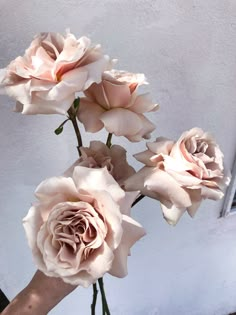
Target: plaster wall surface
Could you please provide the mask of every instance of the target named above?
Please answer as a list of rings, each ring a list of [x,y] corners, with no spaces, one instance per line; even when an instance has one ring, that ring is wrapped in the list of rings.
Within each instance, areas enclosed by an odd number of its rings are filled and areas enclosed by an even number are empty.
[[[214,135],[225,154],[225,166],[231,168],[236,150],[236,88],[236,2],[232,0],[156,0],[104,1],[60,0],[55,1],[29,0],[0,0],[0,68],[4,67],[13,59],[24,52],[35,34],[44,31],[62,32],[69,27],[76,36],[88,35],[95,43],[100,43],[107,54],[120,60],[116,68],[146,73],[152,98],[161,104],[160,112],[149,114],[150,119],[158,125],[153,137],[161,135],[175,139],[185,130],[197,126],[209,131]],[[122,280],[105,276],[108,299],[113,315],[225,315],[236,310],[236,214],[226,218],[219,218],[223,202],[204,201],[194,220],[185,215],[174,229],[162,219],[161,210],[157,202],[145,198],[133,211],[133,215],[147,229],[147,236],[134,246],[129,261],[129,275]],[[0,287],[10,299],[28,283],[35,269],[21,223],[34,199],[33,193],[37,185],[47,177],[60,174],[76,160],[75,138],[72,131],[68,126],[60,137],[56,137],[53,131],[63,119],[58,116],[39,116],[29,117],[11,112],[15,102],[1,95],[0,100],[0,240]],[[78,288],[49,314],[88,315],[93,290]],[[144,143],[131,145],[123,138],[118,141],[129,150],[130,161],[137,169],[141,166],[130,155],[144,149]],[[100,132],[100,139],[104,139],[106,133]],[[90,138],[85,137],[87,145]]]

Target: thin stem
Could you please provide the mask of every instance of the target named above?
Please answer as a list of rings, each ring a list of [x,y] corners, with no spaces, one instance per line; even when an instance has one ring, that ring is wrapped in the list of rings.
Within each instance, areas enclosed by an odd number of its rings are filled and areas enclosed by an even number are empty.
[[[145,197],[146,196],[141,194],[133,203],[131,207],[133,207],[135,205]]]
[[[93,298],[91,306],[91,315],[95,315],[95,311],[97,299],[98,290],[97,289],[97,285],[95,282],[93,285]]]
[[[68,118],[60,124],[58,128],[63,127],[65,123],[69,120],[71,119],[69,118]]]
[[[112,133],[109,133],[107,138],[106,145],[109,149],[110,148],[112,144],[111,141],[112,137]]]
[[[81,155],[80,150],[80,146],[81,148],[83,144],[82,143],[82,139],[79,129],[76,117],[75,112],[73,107],[71,107],[68,111],[69,118],[71,121],[73,125],[74,129],[77,139],[78,144],[77,148],[79,155],[80,157]]]
[[[99,278],[98,281],[100,289],[100,290],[102,297],[102,301],[103,315],[110,315],[110,313],[108,305],[106,298],[104,287],[103,280],[103,278]]]

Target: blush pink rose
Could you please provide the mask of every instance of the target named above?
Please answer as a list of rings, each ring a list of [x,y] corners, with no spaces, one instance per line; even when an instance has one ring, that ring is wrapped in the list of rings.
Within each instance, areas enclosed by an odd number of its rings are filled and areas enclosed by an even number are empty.
[[[23,222],[29,244],[32,250],[37,267],[48,276],[59,277],[69,284],[87,287],[107,272],[116,277],[124,277],[127,273],[127,257],[133,244],[143,236],[145,232],[141,225],[130,217],[130,211],[131,205],[138,193],[125,193],[105,168],[97,169],[76,166],[71,172],[72,176],[65,176],[49,178],[41,183],[36,190],[35,194],[39,202],[31,207]]]
[[[125,189],[130,190],[140,190],[143,194],[151,197],[160,200],[165,219],[171,224],[176,224],[183,213],[187,210],[190,215],[194,216],[203,198],[217,200],[223,197],[223,189],[229,182],[229,177],[224,175],[223,160],[223,155],[221,151],[212,136],[197,127],[183,133],[177,142],[174,142],[164,138],[157,138],[156,142],[151,143],[147,143],[148,150],[135,155],[136,159],[146,165],[138,172],[127,180],[124,185]]]
[[[143,74],[134,74],[116,70],[104,71],[101,83],[94,83],[84,92],[86,97],[80,99],[80,107],[78,113],[78,118],[84,125],[87,132],[96,132],[100,130],[104,127],[109,133],[113,133],[117,136],[123,136],[133,142],[142,140],[142,137],[146,139],[150,137],[150,133],[156,128],[144,115],[144,113],[158,110],[158,105],[151,102],[148,94],[138,95],[137,90],[138,86],[146,83],[145,78]]]
[[[23,57],[19,56],[7,66],[5,73],[0,83],[4,87],[7,94],[17,100],[16,111],[22,111],[23,114],[65,114],[72,104],[75,98],[75,93],[87,89],[92,83],[101,81],[101,76],[104,70],[108,69],[109,57],[102,54],[100,46],[91,46],[91,41],[87,37],[83,37],[76,39],[74,35],[68,32],[65,37],[58,33],[42,33],[36,36],[29,47],[25,52]]]
[[[126,157],[126,150],[119,145],[112,145],[110,149],[103,143],[99,141],[91,141],[89,147],[80,147],[81,157],[73,164],[72,168],[76,166],[83,166],[91,168],[101,168],[106,167],[108,171],[119,184],[120,185],[129,177],[135,173],[135,169],[128,164]]]

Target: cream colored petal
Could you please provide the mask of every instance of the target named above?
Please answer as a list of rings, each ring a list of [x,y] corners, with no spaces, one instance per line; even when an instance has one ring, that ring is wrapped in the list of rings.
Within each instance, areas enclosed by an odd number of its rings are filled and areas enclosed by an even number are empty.
[[[112,174],[115,179],[120,186],[122,186],[124,181],[129,177],[133,175],[135,173],[135,169],[126,163],[121,161],[120,163],[114,164],[114,168],[112,172]]]
[[[223,198],[224,194],[221,190],[212,188],[209,188],[205,186],[202,186],[201,194],[204,199],[207,199],[218,200],[222,198]]]
[[[122,214],[130,216],[131,210],[132,205],[133,203],[140,194],[140,191],[130,191],[125,193],[125,197],[119,202],[120,208],[120,210]]]
[[[125,180],[122,186],[123,187],[125,191],[141,191],[143,194],[145,189],[144,184],[145,180],[151,175],[154,169],[153,167],[144,167],[141,169],[136,173]]]
[[[169,154],[174,144],[174,141],[172,141],[167,138],[162,137],[158,137],[155,142],[148,142],[147,144],[147,148],[151,151],[156,154],[162,154],[160,153],[167,155]]]
[[[192,176],[201,180],[203,175],[203,169],[196,164],[195,162],[191,163],[186,160],[185,160],[184,156],[183,156],[179,158],[174,157],[165,155],[164,159],[164,163],[165,169],[169,172],[173,171],[174,172],[179,173],[187,171],[189,171],[194,175]]]
[[[118,145],[113,145],[110,150],[110,154],[112,158],[112,164],[114,168],[113,169],[112,174],[113,176],[119,184],[120,185],[122,184],[124,180],[135,173],[135,169],[128,164],[126,156],[126,150],[122,147]]]
[[[30,87],[31,83],[30,80],[23,80],[18,83],[19,84],[14,85],[10,85],[5,87],[5,90],[8,96],[14,98],[23,104],[32,102],[31,101],[30,91]]]
[[[31,115],[34,114],[57,114],[66,115],[68,110],[72,104],[74,100],[74,95],[69,95],[71,96],[61,101],[55,101],[57,100],[49,101],[44,101],[46,100],[40,98],[38,93],[39,97],[34,94],[32,98],[31,103],[24,103],[24,107],[22,113],[23,114]]]
[[[61,80],[59,83],[65,84],[72,89],[73,89],[73,92],[79,92],[85,89],[85,85],[88,79],[88,71],[83,67],[79,68],[73,69],[70,71],[69,71],[62,75]]]
[[[61,261],[59,257],[59,253],[57,249],[53,248],[53,247],[51,243],[51,237],[49,234],[47,237],[43,237],[40,240],[41,232],[40,230],[38,240],[38,244],[43,255],[44,262],[46,267],[47,275],[59,277],[70,276],[76,273],[77,271],[76,269],[72,267],[70,263],[66,261]],[[45,269],[44,272],[45,274]]]
[[[35,196],[41,201],[47,201],[53,198],[55,195],[60,194],[64,196],[65,200],[70,200],[70,198],[78,198],[78,192],[72,178],[68,178],[60,176],[61,177],[54,177],[47,179],[40,183],[35,192]]]
[[[58,275],[54,272],[55,270],[55,265],[54,261],[57,254],[57,252],[55,251],[51,251],[51,247],[45,251],[44,249],[44,245],[49,236],[47,232],[46,225],[47,224],[43,224],[37,234],[37,247],[40,252],[41,256],[33,254],[34,255],[34,259],[38,268],[47,275],[50,276],[56,276]],[[50,257],[52,257],[54,253],[53,261],[47,259],[48,253]],[[47,241],[47,246],[48,248],[49,244]]]
[[[80,285],[84,287],[87,287],[93,283],[99,278],[101,278],[104,274],[110,270],[114,256],[113,252],[110,249],[104,241],[104,243],[98,250],[97,249],[95,254],[88,258],[87,260],[82,263],[78,271],[75,275],[68,277],[64,277],[63,279],[64,281],[73,285]]]
[[[117,202],[122,198],[123,198],[125,193],[124,192],[119,186],[112,176],[109,173],[106,168],[97,169],[93,169],[80,166],[76,166],[74,170],[73,177],[74,182],[77,188],[80,189],[87,191],[107,191],[111,196],[115,202]]]
[[[122,235],[123,232],[121,222],[122,224],[122,218],[119,205],[118,203],[114,202],[109,193],[108,193],[104,191],[101,190],[97,191],[93,191],[93,195],[96,201],[95,203],[95,207],[99,213],[101,213],[103,217],[104,217],[106,221],[106,225],[108,229],[106,236],[106,241],[109,247],[113,250],[118,247],[120,243]]]
[[[187,172],[183,171],[176,172],[176,171],[169,170],[169,169],[165,167],[166,172],[172,176],[179,184],[180,186],[190,188],[194,188],[194,189],[201,186],[202,182],[202,180],[194,176]],[[164,164],[165,166],[165,163]]]
[[[84,90],[88,89],[94,82],[99,83],[101,82],[102,78],[102,74],[106,69],[109,65],[110,60],[109,56],[105,55],[104,54],[101,58],[89,64],[82,67],[81,66],[81,71],[82,71],[86,70],[88,74],[88,77],[83,89]]]
[[[80,122],[84,124],[84,127],[87,132],[91,132],[93,133],[98,131],[102,129],[104,125],[102,121],[100,119],[101,115],[104,113],[104,109],[98,105],[94,103],[93,103],[87,99],[81,98],[79,110],[77,116]]]
[[[142,237],[146,234],[145,230],[143,228],[138,222],[134,220],[130,217],[125,215],[123,215],[123,224],[122,224],[124,232],[123,235],[121,242],[119,246],[115,251],[114,254],[114,258],[111,269],[110,269],[109,273],[114,276],[121,278],[126,276],[128,272],[127,269],[127,258],[130,252],[130,248]]]
[[[37,50],[35,55],[31,57],[32,69],[32,76],[41,80],[43,80],[54,81],[54,77],[53,77],[51,69],[52,69],[54,62],[55,61],[51,58],[50,57],[43,47],[39,47]],[[24,69],[24,67],[21,68]]]
[[[214,162],[217,163],[218,167],[222,172],[224,168],[223,164],[223,160],[224,156],[219,147],[215,142],[211,143],[210,143],[206,152],[207,155],[214,157]]]
[[[169,201],[163,200],[161,204],[161,208],[162,208],[163,215],[166,221],[171,225],[176,225],[181,217],[185,211],[187,209],[183,208],[179,208],[177,207]]]
[[[142,114],[146,112],[156,111],[159,109],[159,105],[158,104],[154,104],[150,98],[150,94],[148,93],[140,95],[138,95],[135,99],[135,100],[130,107],[129,105],[129,110],[133,111],[137,113]]]
[[[122,84],[115,84],[106,80],[103,80],[103,85],[104,89],[108,102],[110,109],[119,107],[124,108],[128,106],[131,99],[131,95],[130,90],[128,85]]]
[[[189,195],[187,191],[182,188],[176,180],[174,179],[167,173],[166,172],[159,169],[154,169],[151,175],[146,178],[144,182],[144,186],[149,190],[153,191],[161,195],[164,200],[168,200],[178,208],[182,209],[191,206],[191,200]]]
[[[103,154],[105,156],[109,156],[110,154],[110,150],[103,142],[99,141],[91,141],[90,144],[89,148],[95,152]]]
[[[39,212],[37,206],[34,206],[30,208],[28,213],[23,219],[23,227],[24,227],[29,246],[33,251],[37,251],[36,245],[37,241],[37,234],[42,224],[44,223],[42,218],[41,215],[40,210]]]
[[[200,205],[203,198],[202,199],[201,193],[201,189],[197,189],[193,190],[188,190],[192,203],[192,205],[186,209],[191,217],[195,217],[194,216]]]
[[[56,63],[60,65],[61,66],[65,63],[72,63],[72,62],[80,60],[83,56],[90,45],[92,41],[88,38],[84,36],[80,38],[77,41],[73,34],[68,34],[65,39],[64,42],[64,46],[56,61]]]
[[[134,135],[128,135],[127,138],[132,142],[136,142],[140,141],[144,138],[145,139],[149,139],[151,136],[151,132],[155,130],[156,126],[143,115],[141,114],[137,114],[140,120],[141,120],[142,126],[140,130]]]
[[[153,157],[153,152],[149,150],[144,151],[139,153],[134,154],[135,159],[144,164],[147,166],[154,167],[156,166],[156,163],[151,161],[151,157]]]
[[[84,91],[85,96],[91,101],[94,103],[96,103],[102,107],[103,108],[108,110],[109,109],[110,109],[109,103],[107,98],[106,95],[102,82],[98,84],[97,83],[93,83],[89,88]]]
[[[139,132],[142,128],[143,126],[142,121],[137,114],[134,113],[126,109],[120,108],[116,108],[118,109],[114,109],[104,112],[100,117],[100,118],[108,132],[113,133],[117,136],[130,136],[134,135]]]
[[[95,282],[94,278],[85,270],[81,270],[83,271],[79,271],[77,274],[70,276],[64,277],[62,278],[64,282],[70,284],[70,285],[81,286],[85,288],[88,288],[91,284]]]

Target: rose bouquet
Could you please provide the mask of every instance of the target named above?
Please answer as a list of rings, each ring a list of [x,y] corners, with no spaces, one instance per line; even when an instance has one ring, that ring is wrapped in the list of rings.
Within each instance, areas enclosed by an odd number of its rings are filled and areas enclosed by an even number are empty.
[[[64,282],[85,287],[93,286],[93,298],[91,306],[91,314],[95,314],[98,281],[102,298],[103,314],[110,314],[103,283],[103,275],[108,273],[116,277],[125,277],[127,273],[127,258],[130,254],[130,249],[145,233],[144,227],[131,217],[131,208],[145,196],[159,200],[165,220],[174,226],[186,210],[193,217],[199,207],[202,200],[207,198],[215,200],[222,198],[224,187],[229,183],[229,177],[224,174],[223,155],[213,137],[199,128],[194,128],[183,133],[176,142],[159,136],[154,142],[147,142],[147,151],[135,154],[135,158],[145,166],[137,171],[127,163],[126,151],[122,146],[115,144],[114,137],[125,136],[131,143],[148,139],[155,128],[154,124],[146,118],[145,113],[158,110],[159,106],[151,101],[149,94],[138,94],[138,87],[147,83],[144,75],[113,69],[115,61],[103,54],[100,45],[92,45],[90,39],[83,37],[77,39],[68,31],[65,36],[55,33],[43,33],[36,36],[23,56],[18,57],[0,72],[1,89],[16,100],[15,111],[30,115],[37,114],[60,114],[66,117],[55,132],[58,136],[67,122],[71,122],[77,139],[78,156],[74,164],[60,175],[47,179],[40,183],[35,192],[36,201],[30,209],[23,222],[27,238],[37,267],[48,276],[63,278]],[[107,138],[104,142],[92,140],[88,146],[83,146],[80,130],[81,123],[87,133],[95,133],[105,128],[107,132]]]

